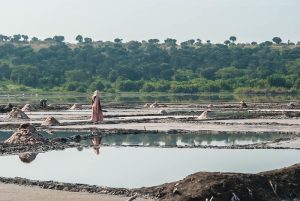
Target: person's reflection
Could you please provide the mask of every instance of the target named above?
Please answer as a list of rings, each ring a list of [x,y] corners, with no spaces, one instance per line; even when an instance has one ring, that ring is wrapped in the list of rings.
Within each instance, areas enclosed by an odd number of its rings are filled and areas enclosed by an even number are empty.
[[[31,163],[34,159],[35,161],[35,159],[38,154],[36,153],[28,152],[23,153],[19,154],[19,158],[22,162],[27,163]]]
[[[93,136],[92,142],[93,146],[92,145],[93,150],[95,153],[95,154],[99,155],[100,153],[100,146],[102,138],[101,136],[95,135],[97,136]]]

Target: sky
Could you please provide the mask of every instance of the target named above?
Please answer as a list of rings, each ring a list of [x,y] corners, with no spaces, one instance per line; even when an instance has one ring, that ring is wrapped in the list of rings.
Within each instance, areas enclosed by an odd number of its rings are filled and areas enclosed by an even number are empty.
[[[295,42],[300,41],[300,0],[0,0],[0,34],[8,35],[19,34],[25,34],[31,37],[35,36],[42,39],[56,35],[64,35],[67,42],[74,42],[77,35],[80,34],[86,37],[90,37],[94,40],[111,41],[116,38],[120,38],[124,41],[136,40],[140,41],[155,38],[162,40],[169,38],[173,38],[178,40],[178,42],[199,38],[203,41],[210,40],[214,43],[223,42],[231,36],[237,36],[237,42],[261,42],[269,40],[276,36],[281,37],[284,43],[288,40]]]

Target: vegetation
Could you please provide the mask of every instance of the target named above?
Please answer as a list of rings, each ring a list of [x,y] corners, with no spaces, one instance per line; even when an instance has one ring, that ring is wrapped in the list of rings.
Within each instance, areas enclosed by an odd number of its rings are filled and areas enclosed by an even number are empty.
[[[159,39],[151,39],[142,42],[136,41],[123,42],[118,38],[111,42],[94,41],[90,38],[79,35],[75,38],[78,42],[77,44],[64,43],[64,36],[56,36],[43,40],[33,37],[29,40],[28,36],[19,34],[11,36],[0,35],[0,89],[4,91],[7,86],[15,85],[25,89],[37,89],[47,91],[73,91],[84,92],[98,89],[108,92],[126,91],[189,93],[212,92],[224,91],[246,93],[292,93],[299,92],[300,82],[300,44],[289,42],[284,44],[278,36],[269,41],[261,43],[253,42],[246,44],[236,43],[237,38],[232,36],[222,44],[213,44],[209,39],[205,44],[199,39],[195,40],[191,39],[178,44],[176,40],[169,38],[160,43]]]

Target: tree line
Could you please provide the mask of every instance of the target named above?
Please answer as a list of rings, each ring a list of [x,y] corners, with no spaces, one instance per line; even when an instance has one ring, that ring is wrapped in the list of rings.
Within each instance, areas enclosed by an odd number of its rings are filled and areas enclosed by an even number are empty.
[[[178,44],[176,39],[168,38],[161,42],[157,39],[150,39],[146,41],[133,41],[125,42],[117,37],[114,41],[94,41],[90,38],[79,35],[75,38],[78,43],[72,44],[64,42],[64,36],[56,36],[42,40],[33,37],[29,40],[28,36],[19,34],[11,36],[0,35],[0,82],[4,89],[6,84],[13,84],[48,90],[75,91],[82,92],[91,91],[97,89],[108,92],[127,91],[193,93],[226,91],[230,92],[257,93],[276,93],[299,92],[300,80],[300,44],[291,42],[283,43],[280,37],[274,37],[272,41],[244,43],[237,43],[237,38],[232,36],[222,44],[215,44],[208,40],[204,42],[199,39],[191,39]]]

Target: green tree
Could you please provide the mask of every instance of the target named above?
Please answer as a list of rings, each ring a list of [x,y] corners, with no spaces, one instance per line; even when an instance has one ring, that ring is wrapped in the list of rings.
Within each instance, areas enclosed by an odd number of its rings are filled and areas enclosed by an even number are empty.
[[[84,43],[91,44],[92,43],[92,39],[88,37],[85,37],[84,39]]]
[[[272,40],[274,43],[279,44],[283,41],[282,40],[280,37],[274,37]]]
[[[231,40],[233,44],[237,39],[235,36],[232,36],[229,38],[230,42]]]
[[[63,36],[54,36],[53,39],[55,42],[62,43],[65,39],[65,37]]]
[[[83,42],[83,38],[82,35],[77,35],[75,39],[79,42],[77,43],[82,43]]]
[[[229,45],[231,43],[230,40],[225,40],[224,43],[225,45]]]

